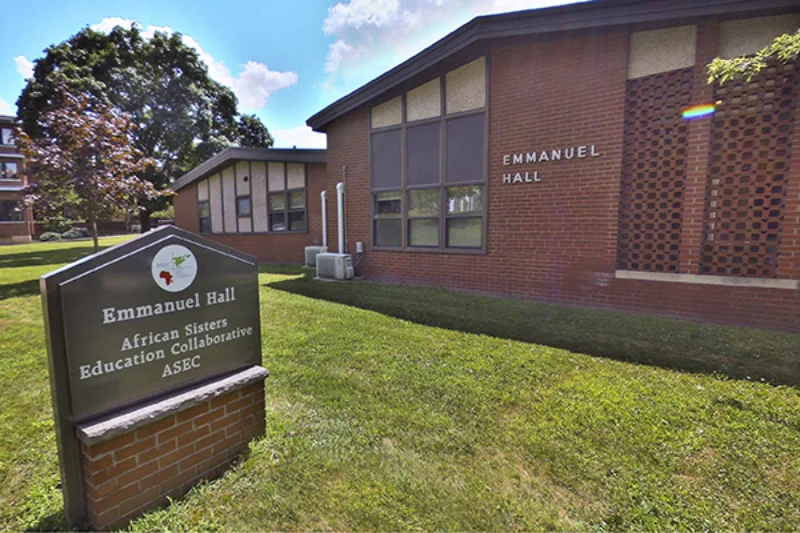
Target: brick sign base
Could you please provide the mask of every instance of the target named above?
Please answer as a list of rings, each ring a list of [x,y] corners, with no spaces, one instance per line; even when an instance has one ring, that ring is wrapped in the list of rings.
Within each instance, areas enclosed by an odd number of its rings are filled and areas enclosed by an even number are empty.
[[[244,450],[251,439],[264,433],[265,426],[264,379],[268,373],[262,367],[254,367],[192,390],[175,395],[78,428],[78,437],[81,441],[81,456],[86,514],[91,528],[104,529],[120,527],[147,510],[165,504],[168,497],[180,497],[199,481],[217,476]]]

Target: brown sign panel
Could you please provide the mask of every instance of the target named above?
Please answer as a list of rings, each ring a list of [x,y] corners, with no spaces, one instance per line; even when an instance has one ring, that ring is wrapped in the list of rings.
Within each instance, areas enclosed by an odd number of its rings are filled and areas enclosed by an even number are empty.
[[[67,518],[70,523],[77,524],[84,513],[77,469],[79,450],[74,433],[77,424],[113,411],[261,363],[260,326],[257,263],[254,258],[172,226],[167,226],[79,261],[42,277],[41,286],[49,354],[51,388],[56,419]]]

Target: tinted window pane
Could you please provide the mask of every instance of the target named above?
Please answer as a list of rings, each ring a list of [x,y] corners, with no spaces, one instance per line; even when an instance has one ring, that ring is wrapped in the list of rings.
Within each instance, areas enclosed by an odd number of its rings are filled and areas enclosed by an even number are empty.
[[[238,216],[242,217],[246,217],[251,215],[251,200],[249,196],[247,197],[241,197],[237,198],[237,202]]]
[[[395,218],[401,214],[401,205],[402,193],[399,191],[393,191],[391,192],[384,192],[376,193],[375,198],[375,218]]]
[[[15,178],[18,170],[17,162],[5,162],[0,164],[0,177],[10,179]]]
[[[371,155],[372,177],[373,187],[378,188],[401,187],[401,134],[400,130],[395,130],[375,134],[371,136]]]
[[[298,191],[296,192],[292,192],[289,194],[290,204],[291,209],[305,209],[305,193],[302,191]]]
[[[270,214],[269,217],[270,227],[270,231],[286,231],[285,218],[284,213],[280,213],[276,214]]]
[[[23,221],[23,214],[20,212],[16,212],[17,202],[13,201],[4,200],[0,202],[0,222],[19,221]]]
[[[374,221],[375,227],[375,245],[394,246],[401,246],[401,219],[379,219]]]
[[[1,132],[2,138],[2,144],[11,145],[16,144],[13,136],[13,130],[11,129],[3,128]]]
[[[200,218],[199,221],[199,232],[202,233],[210,233],[211,231],[210,218]]]
[[[289,231],[305,231],[306,228],[304,212],[289,212]]]
[[[210,216],[210,211],[209,202],[207,201],[203,201],[198,203],[198,209],[199,217],[202,218],[206,218]]]
[[[440,160],[439,155],[440,139],[440,123],[429,124],[410,128],[407,131],[407,185],[419,185],[440,184]]]
[[[438,246],[439,240],[439,221],[434,219],[409,220],[409,246]]]
[[[447,141],[446,182],[470,181],[484,180],[484,151],[485,147],[484,134],[484,114],[447,120]]]
[[[481,245],[482,229],[482,218],[451,218],[447,220],[447,247],[460,247],[479,248]]]
[[[447,189],[448,200],[447,201],[447,210],[449,214],[466,213],[478,213],[482,212],[482,187],[478,186],[466,186],[462,187],[452,187]]]
[[[269,198],[269,203],[270,211],[283,211],[285,207],[285,199],[284,194],[280,194],[270,195]]]
[[[433,189],[413,190],[408,193],[409,199],[408,216],[412,217],[427,216],[437,216],[439,212],[439,203],[440,205],[439,195],[440,189]]]

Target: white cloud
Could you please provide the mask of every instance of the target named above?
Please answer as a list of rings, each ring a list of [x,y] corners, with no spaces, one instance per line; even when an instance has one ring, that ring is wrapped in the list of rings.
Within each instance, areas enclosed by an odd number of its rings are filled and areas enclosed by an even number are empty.
[[[16,66],[17,72],[26,80],[33,77],[33,73],[34,69],[33,63],[24,56],[15,56],[14,59]]]
[[[300,126],[292,129],[272,131],[270,132],[274,139],[274,148],[289,148],[293,147],[302,148],[326,148],[326,135],[312,131],[310,127],[306,126]]]
[[[0,114],[5,115],[16,115],[16,113],[14,109],[13,111],[11,104],[2,99],[0,99]]]
[[[323,24],[323,32],[336,40],[329,46],[325,69],[330,75],[325,87],[333,87],[338,76],[357,78],[361,82],[412,56],[475,16],[571,3],[577,0],[343,0],[328,9],[328,15]]]
[[[221,61],[216,60],[212,55],[205,51],[191,35],[182,34],[183,42],[188,46],[194,48],[202,61],[206,64],[211,78],[233,90],[245,110],[253,111],[264,108],[271,93],[277,90],[297,84],[299,76],[293,72],[283,72],[271,71],[265,64],[254,61],[248,61],[237,75],[233,75],[230,69]],[[170,35],[176,32],[171,27],[150,25],[144,28],[137,21],[116,17],[109,17],[90,27],[97,31],[108,32],[117,26],[129,27],[133,24],[137,24],[142,30],[143,37],[149,39],[157,32],[162,32]]]

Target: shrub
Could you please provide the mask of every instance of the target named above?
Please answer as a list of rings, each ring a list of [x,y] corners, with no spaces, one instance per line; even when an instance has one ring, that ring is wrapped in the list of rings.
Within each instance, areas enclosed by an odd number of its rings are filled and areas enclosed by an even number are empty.
[[[62,239],[70,239],[85,238],[90,236],[88,229],[84,228],[73,227],[67,231],[61,234]]]
[[[42,222],[46,231],[49,232],[62,233],[69,230],[72,226],[73,221],[62,215],[55,216],[45,217]]]
[[[130,229],[131,232],[134,233],[140,233],[141,231],[141,225],[138,223],[133,223],[135,224],[131,224]]]
[[[59,233],[51,232],[44,232],[40,237],[40,241],[44,242],[51,241],[56,241],[61,240],[61,236]]]

